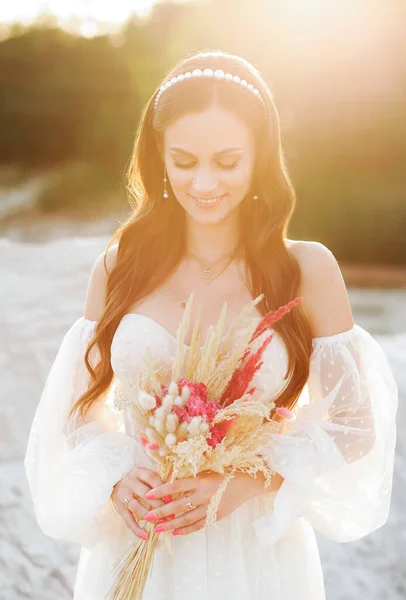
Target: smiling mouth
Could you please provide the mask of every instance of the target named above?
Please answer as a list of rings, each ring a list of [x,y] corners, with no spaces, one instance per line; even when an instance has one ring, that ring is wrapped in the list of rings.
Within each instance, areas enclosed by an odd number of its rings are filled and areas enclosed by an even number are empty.
[[[205,206],[212,206],[220,203],[220,201],[227,195],[225,194],[208,199],[202,199],[189,194],[189,195],[198,205]]]

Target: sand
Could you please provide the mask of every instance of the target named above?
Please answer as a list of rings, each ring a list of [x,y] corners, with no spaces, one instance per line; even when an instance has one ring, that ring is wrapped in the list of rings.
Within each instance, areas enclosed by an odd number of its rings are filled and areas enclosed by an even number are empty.
[[[25,598],[32,600],[68,600],[72,593],[79,547],[49,538],[42,534],[36,523],[22,463],[29,429],[48,371],[64,334],[73,322],[82,314],[86,287],[90,269],[96,257],[105,247],[108,238],[102,237],[70,237],[34,244],[0,238],[0,266],[1,276],[0,303],[0,355],[2,378],[0,402],[0,447],[1,451],[0,476],[0,587],[2,600]],[[379,341],[387,354],[396,377],[401,394],[398,421],[399,434],[391,512],[386,526],[357,542],[340,544],[318,536],[325,576],[328,600],[398,600],[406,598],[406,572],[404,560],[406,544],[406,464],[405,404],[406,393],[406,289],[364,290],[354,288],[349,291],[355,322],[364,327]]]

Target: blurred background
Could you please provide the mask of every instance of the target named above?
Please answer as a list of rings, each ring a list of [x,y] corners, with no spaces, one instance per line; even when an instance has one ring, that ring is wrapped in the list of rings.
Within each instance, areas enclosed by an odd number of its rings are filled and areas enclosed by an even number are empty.
[[[329,600],[399,600],[406,597],[404,550],[406,546],[406,438],[404,433],[406,389],[406,67],[405,0],[192,0],[155,2],[151,0],[116,0],[107,4],[91,0],[14,0],[0,5],[0,345],[3,384],[0,399],[0,490],[0,584],[3,600],[71,599],[79,548],[46,538],[36,526],[22,465],[29,428],[49,368],[65,331],[82,312],[86,286],[91,265],[129,209],[124,177],[141,111],[163,76],[178,60],[199,49],[222,49],[245,57],[259,69],[272,90],[280,117],[284,154],[298,198],[288,237],[322,242],[332,250],[339,262],[348,288],[355,321],[373,334],[386,352],[398,382],[400,394],[399,432],[391,513],[387,525],[361,541],[338,545],[318,535]]]

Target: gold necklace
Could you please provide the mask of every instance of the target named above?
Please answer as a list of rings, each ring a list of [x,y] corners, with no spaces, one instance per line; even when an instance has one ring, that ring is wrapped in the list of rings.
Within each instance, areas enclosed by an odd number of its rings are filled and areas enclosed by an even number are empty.
[[[203,285],[207,285],[213,281],[217,278],[228,268],[235,258],[237,254],[240,247],[240,243],[231,255],[229,254],[222,257],[209,267],[203,268],[201,276],[204,281]],[[213,268],[227,256],[231,256],[230,260],[227,263],[213,278]],[[189,252],[188,255],[194,258],[201,264],[201,259],[196,255],[192,252]],[[182,309],[186,308],[187,303],[185,301],[181,302]],[[200,290],[202,286],[198,286],[198,290]]]

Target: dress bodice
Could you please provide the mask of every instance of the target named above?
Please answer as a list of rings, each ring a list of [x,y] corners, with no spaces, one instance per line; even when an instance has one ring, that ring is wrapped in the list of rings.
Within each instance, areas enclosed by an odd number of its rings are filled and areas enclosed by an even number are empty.
[[[111,347],[111,363],[115,375],[124,385],[128,385],[145,367],[145,361],[147,357],[160,361],[164,368],[170,368],[175,358],[177,343],[176,337],[169,332],[163,325],[151,318],[137,313],[127,313],[122,319],[115,333]],[[276,331],[271,329],[262,335],[274,335],[263,356],[263,363],[253,379],[253,384],[258,390],[275,389],[275,397],[286,384],[285,377],[288,365],[288,353],[283,339]]]

